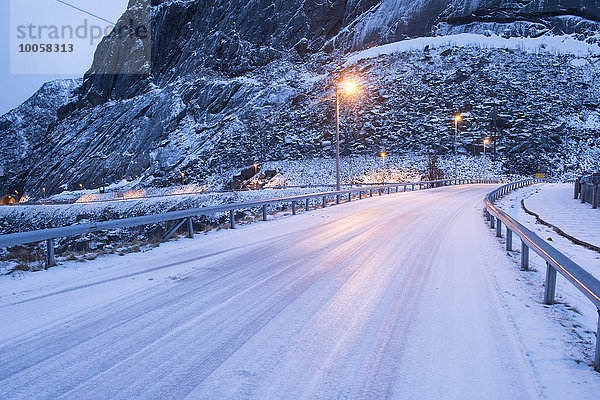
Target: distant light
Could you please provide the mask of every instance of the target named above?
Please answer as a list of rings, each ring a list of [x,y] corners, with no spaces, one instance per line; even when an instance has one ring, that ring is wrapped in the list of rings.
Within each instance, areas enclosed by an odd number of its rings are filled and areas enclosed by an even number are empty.
[[[484,139],[484,144],[488,144],[490,141],[490,139]]]
[[[461,121],[462,117],[459,115],[455,115],[454,120],[455,118],[456,123],[457,122]]]
[[[388,155],[384,152],[383,152],[379,155],[383,158],[384,158]]]

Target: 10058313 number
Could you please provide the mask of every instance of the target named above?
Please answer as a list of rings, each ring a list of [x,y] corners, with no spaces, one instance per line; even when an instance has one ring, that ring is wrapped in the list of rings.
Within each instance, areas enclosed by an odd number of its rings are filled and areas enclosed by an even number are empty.
[[[72,53],[74,50],[74,45],[69,43],[67,44],[19,44],[19,52],[22,53]]]

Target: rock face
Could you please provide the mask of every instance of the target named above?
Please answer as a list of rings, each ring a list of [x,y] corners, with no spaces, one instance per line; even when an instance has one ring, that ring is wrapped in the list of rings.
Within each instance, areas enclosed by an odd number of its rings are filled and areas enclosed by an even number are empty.
[[[13,175],[13,186],[20,190],[23,186],[19,184],[26,178],[26,173],[28,168],[38,161],[38,150],[44,147],[44,143],[48,140],[47,135],[57,120],[57,109],[75,99],[73,91],[81,85],[82,80],[56,80],[43,85],[38,92],[18,107],[0,118],[0,132],[2,136],[2,145],[0,149],[0,164],[6,175]],[[10,190],[11,195],[14,190]]]
[[[94,187],[126,178],[143,178],[144,184],[168,185],[182,172],[198,180],[225,167],[242,166],[263,159],[330,155],[332,108],[312,101],[302,94],[326,95],[331,83],[345,73],[338,67],[346,53],[415,36],[463,32],[494,33],[506,36],[536,36],[544,34],[573,34],[582,40],[597,41],[600,13],[596,0],[519,1],[481,0],[361,0],[341,1],[319,0],[188,0],[131,0],[123,21],[135,17],[151,25],[151,48],[106,38],[97,49],[93,65],[82,81],[51,82],[30,100],[0,119],[0,130],[7,144],[0,149],[0,161],[10,177],[0,190],[19,184],[34,195],[46,186],[48,193],[79,186]],[[571,128],[557,124],[551,113],[585,115],[596,112],[597,100],[593,83],[576,67],[566,66],[560,56],[535,56],[501,50],[479,51],[472,49],[428,54],[419,52],[363,62],[355,72],[370,81],[369,96],[348,108],[344,137],[344,152],[377,152],[380,148],[419,151],[431,142],[428,134],[437,135],[441,151],[447,149],[448,126],[445,116],[457,110],[476,110],[477,118],[468,123],[474,135],[464,142],[462,151],[472,151],[495,111],[506,141],[496,150],[509,155],[532,149],[555,153]],[[553,141],[537,143],[538,131]],[[132,65],[144,74],[127,73]],[[498,68],[490,59],[507,68]]]

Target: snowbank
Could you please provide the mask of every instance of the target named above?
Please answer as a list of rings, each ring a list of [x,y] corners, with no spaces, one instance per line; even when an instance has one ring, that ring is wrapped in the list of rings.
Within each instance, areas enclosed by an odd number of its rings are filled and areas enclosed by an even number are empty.
[[[427,46],[434,47],[455,46],[464,47],[469,46],[512,49],[536,53],[543,52],[555,54],[563,54],[579,56],[600,55],[600,46],[577,40],[570,36],[543,36],[535,38],[505,38],[494,35],[488,36],[476,34],[462,33],[461,34],[433,37],[425,37],[401,41],[371,48],[360,52],[348,58],[344,66],[350,66],[363,59],[375,58],[383,55],[387,55],[405,51],[422,50]]]

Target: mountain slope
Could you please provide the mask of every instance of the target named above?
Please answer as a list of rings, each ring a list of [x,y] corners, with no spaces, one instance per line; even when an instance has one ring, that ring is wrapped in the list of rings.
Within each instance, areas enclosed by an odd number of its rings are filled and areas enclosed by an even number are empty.
[[[96,187],[105,182],[142,177],[145,184],[170,184],[183,172],[198,180],[223,168],[263,160],[331,155],[332,109],[326,104],[317,104],[303,94],[328,95],[332,83],[348,72],[340,69],[348,52],[413,36],[460,32],[496,33],[511,36],[570,33],[581,39],[597,40],[599,14],[597,1],[510,1],[398,0],[188,1],[132,0],[123,22],[132,16],[152,22],[151,64],[145,65],[144,51],[108,37],[98,46],[93,65],[68,105],[58,97],[51,112],[58,117],[52,124],[29,122],[28,127],[36,133],[29,157],[16,164],[11,147],[1,147],[0,157],[9,173],[9,184],[25,186],[30,193],[39,193],[43,185],[52,193],[64,187]],[[598,64],[587,60],[585,69],[569,64],[573,57],[547,54],[533,55],[517,51],[468,49],[428,52],[418,51],[361,62],[355,69],[366,87],[361,98],[343,109],[344,153],[374,153],[383,148],[394,151],[420,151],[433,146],[447,152],[453,132],[447,118],[458,110],[475,113],[463,128],[462,151],[477,151],[477,142],[489,133],[490,119],[501,120],[503,141],[496,149],[510,158],[519,157],[525,169],[535,164],[532,148],[559,158],[569,153],[572,125],[555,116],[594,117],[598,107],[594,76]],[[23,134],[22,129],[0,126],[1,133],[15,144]],[[17,109],[14,113],[35,120],[35,110]],[[128,71],[133,64],[145,74],[113,73]]]

